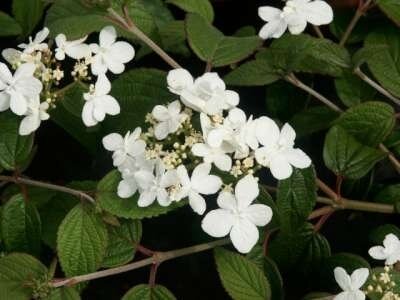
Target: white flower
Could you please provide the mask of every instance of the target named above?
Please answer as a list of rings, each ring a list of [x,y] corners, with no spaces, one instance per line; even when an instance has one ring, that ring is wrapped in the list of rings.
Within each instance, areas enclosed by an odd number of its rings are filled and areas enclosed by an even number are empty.
[[[280,180],[288,178],[291,176],[293,170],[292,166],[303,169],[309,167],[311,164],[311,160],[301,149],[293,148],[296,134],[292,127],[288,124],[284,125],[281,131],[274,121],[267,117],[262,117],[257,120],[256,129],[256,135],[260,143],[264,147],[258,148],[255,152],[255,157],[258,163],[262,165],[270,168],[272,174],[276,179]]]
[[[29,44],[23,43],[17,46],[20,48],[25,50],[22,51],[27,54],[31,54],[35,51],[42,51],[48,49],[48,45],[47,43],[43,43],[48,36],[49,34],[49,29],[46,27],[40,31],[36,34],[35,38],[32,41],[32,37],[29,37]]]
[[[76,60],[88,57],[91,55],[91,51],[89,45],[83,43],[87,37],[72,41],[67,41],[65,34],[59,34],[55,39],[57,47],[55,50],[55,58],[58,60],[64,60],[66,55]]]
[[[198,112],[203,112],[209,115],[221,114],[223,110],[232,108],[238,105],[239,101],[239,95],[235,92],[230,90],[226,90],[226,86],[224,82],[217,73],[207,73],[193,81],[193,77],[185,70],[181,69],[179,70],[174,70],[169,73],[167,79],[170,91],[180,96],[181,101],[187,106]]]
[[[146,145],[144,141],[140,139],[141,132],[141,128],[137,127],[132,133],[128,132],[123,138],[120,134],[112,133],[104,137],[102,141],[105,148],[106,149],[113,152],[113,165],[119,168],[122,172],[127,167],[126,165],[130,163],[126,161],[130,158],[135,158],[140,156],[144,154]]]
[[[14,66],[21,62],[21,58],[22,52],[16,49],[12,48],[7,48],[2,51],[2,55],[5,60],[11,65]]]
[[[119,74],[123,72],[125,68],[124,64],[127,63],[133,59],[135,55],[135,51],[133,47],[127,42],[121,41],[116,42],[117,34],[115,28],[112,26],[107,26],[101,30],[99,38],[99,44],[90,44],[91,51],[95,54],[92,60],[91,67],[92,73],[96,75],[103,74],[107,72],[107,70],[115,74]]]
[[[25,115],[28,109],[28,100],[35,98],[42,92],[42,84],[38,79],[33,76],[36,68],[34,64],[28,63],[20,66],[13,75],[4,63],[0,63],[0,111],[4,111],[10,108],[16,115]]]
[[[400,261],[400,241],[396,235],[392,234],[387,234],[383,242],[383,246],[375,246],[369,249],[369,255],[375,259],[380,260],[385,260],[385,264],[388,265],[392,265],[399,261]]]
[[[41,121],[48,120],[50,116],[47,112],[49,105],[47,102],[40,103],[40,97],[38,96],[34,98],[28,100],[28,109],[26,115],[20,123],[19,132],[20,135],[28,135],[35,131],[39,128]]]
[[[229,171],[232,166],[232,160],[230,156],[226,154],[231,151],[230,146],[224,143],[219,147],[213,147],[208,144],[202,143],[194,144],[191,150],[194,155],[199,157],[203,157],[205,163],[212,163],[219,169],[223,171]]]
[[[288,27],[288,30],[293,34],[299,34],[303,32],[307,26],[307,22],[317,26],[328,24],[332,22],[333,18],[333,11],[331,7],[327,2],[319,0],[311,1],[313,0],[288,0],[283,10],[268,6],[260,7],[258,12],[259,16],[268,23],[263,26],[259,33],[259,36],[264,39],[281,37]]]
[[[259,235],[257,226],[264,226],[268,224],[272,217],[272,211],[268,206],[261,204],[251,204],[259,196],[259,190],[257,181],[252,175],[248,175],[237,182],[235,189],[235,195],[229,192],[221,192],[217,200],[218,205],[220,208],[209,212],[202,221],[202,229],[210,235],[217,238],[225,236],[229,234],[233,244],[238,251],[242,253],[248,253],[258,241]]]
[[[157,201],[160,205],[165,207],[170,205],[172,201],[171,197],[168,195],[167,188],[171,187],[177,184],[179,179],[178,178],[176,170],[168,170],[167,172],[161,160],[156,163],[155,174],[147,170],[142,170],[135,173],[135,178],[138,185],[141,190],[140,195],[138,202],[138,207],[145,207],[150,206],[157,198]]]
[[[191,178],[189,178],[188,171],[184,165],[180,165],[177,169],[177,173],[180,181],[181,189],[178,195],[178,199],[189,198],[189,203],[193,210],[200,215],[204,213],[206,209],[206,203],[204,198],[199,194],[206,195],[211,195],[216,193],[220,189],[222,185],[222,181],[219,177],[214,175],[210,175],[211,168],[211,164],[206,163],[202,163],[197,166],[193,171]]]
[[[334,272],[335,280],[343,291],[332,299],[337,300],[365,300],[365,295],[361,288],[364,284],[368,278],[369,274],[369,270],[366,268],[361,268],[356,270],[349,276],[345,270],[341,267],[335,267]]]
[[[159,140],[165,139],[168,135],[177,131],[181,123],[185,119],[185,114],[181,113],[181,106],[179,101],[174,101],[167,106],[169,107],[161,106],[163,105],[158,105],[153,108],[152,115],[159,123],[155,125],[155,137]]]
[[[83,122],[87,126],[95,126],[98,122],[102,122],[107,114],[114,116],[120,114],[120,108],[119,104],[115,98],[108,94],[111,90],[111,83],[103,73],[98,78],[94,87],[95,88],[91,87],[91,91],[82,95],[86,101],[83,108],[82,115]]]

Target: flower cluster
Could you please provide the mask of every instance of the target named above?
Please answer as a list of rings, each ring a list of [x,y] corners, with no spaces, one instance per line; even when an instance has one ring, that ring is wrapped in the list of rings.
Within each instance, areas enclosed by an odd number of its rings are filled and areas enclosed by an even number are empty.
[[[15,71],[13,75],[5,63],[0,63],[0,111],[10,110],[18,116],[24,116],[20,124],[19,133],[24,136],[30,134],[38,129],[42,121],[49,119],[48,110],[55,106],[59,89],[53,89],[59,86],[60,82],[64,77],[64,72],[61,67],[61,62],[68,57],[76,61],[71,74],[74,79],[89,83],[88,92],[84,94],[85,103],[82,113],[83,122],[87,126],[93,126],[104,120],[106,115],[117,115],[120,111],[120,107],[116,99],[109,95],[111,84],[105,74],[109,71],[117,75],[124,71],[124,64],[132,60],[135,54],[134,48],[128,43],[121,41],[116,41],[117,34],[115,28],[109,25],[101,30],[98,44],[85,44],[87,37],[69,42],[64,34],[59,34],[55,39],[55,50],[51,50],[49,44],[45,42],[49,35],[49,30],[45,28],[36,34],[35,38],[30,38],[29,42],[18,45],[18,49],[7,48],[1,54]],[[90,84],[92,78],[89,74],[89,69],[97,78],[94,84]]]
[[[367,294],[371,294],[382,297],[379,299],[392,300],[400,299],[400,295],[393,290],[396,285],[393,279],[391,273],[393,270],[393,265],[400,261],[400,240],[393,234],[387,234],[383,242],[383,246],[374,246],[368,251],[371,257],[378,260],[385,260],[385,266],[381,273],[371,275],[371,282],[367,287],[365,291],[361,290],[365,284],[369,276],[369,270],[366,268],[362,268],[355,270],[350,277],[342,267],[335,268],[334,273],[336,281],[343,291],[334,297],[334,300],[364,300]]]
[[[258,35],[263,39],[276,38],[280,38],[288,28],[291,34],[300,34],[306,29],[307,23],[309,23],[317,26],[324,25],[331,23],[333,19],[333,10],[327,2],[320,0],[287,0],[282,10],[271,6],[264,6],[259,8],[258,14],[261,19],[267,22],[267,24],[263,26]]]
[[[180,99],[166,105],[156,105],[146,119],[148,125],[147,129],[136,128],[132,133],[128,132],[124,137],[116,133],[108,134],[103,140],[104,147],[113,153],[113,164],[120,171],[122,179],[118,187],[118,195],[122,198],[128,198],[138,193],[138,205],[145,208],[157,201],[160,206],[165,206],[188,199],[190,205],[197,214],[203,215],[207,209],[205,196],[218,193],[217,202],[219,208],[208,212],[202,222],[202,227],[205,232],[214,237],[230,236],[234,246],[242,253],[248,253],[257,242],[259,237],[257,226],[264,226],[269,223],[272,217],[272,210],[266,205],[254,203],[259,195],[258,180],[255,173],[264,167],[268,167],[275,178],[281,180],[291,176],[293,168],[308,168],[311,164],[311,160],[302,150],[294,148],[295,132],[289,124],[285,124],[281,130],[272,119],[265,117],[255,118],[246,116],[245,112],[238,108],[239,96],[236,92],[227,89],[223,80],[215,73],[206,73],[195,80],[187,70],[177,69],[169,72],[167,77],[168,89]],[[200,121],[200,127],[196,128],[196,120]]]

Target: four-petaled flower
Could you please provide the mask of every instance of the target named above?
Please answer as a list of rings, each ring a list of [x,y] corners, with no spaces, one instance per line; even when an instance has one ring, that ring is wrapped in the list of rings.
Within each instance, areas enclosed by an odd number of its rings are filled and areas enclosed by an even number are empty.
[[[47,102],[40,102],[40,96],[35,97],[28,100],[28,108],[26,113],[20,124],[19,131],[19,135],[28,135],[35,131],[40,127],[41,121],[48,120],[50,116],[47,112],[49,105]]]
[[[375,246],[369,249],[369,255],[373,258],[379,260],[385,260],[385,264],[388,265],[392,265],[399,261],[400,261],[400,241],[398,237],[396,235],[392,234],[387,234],[389,235],[386,235],[383,241],[383,246]]]
[[[181,123],[185,119],[185,114],[181,113],[181,106],[179,101],[175,101],[166,106],[158,105],[153,108],[152,115],[158,122],[155,126],[155,132],[154,130],[155,137],[159,140],[165,139],[168,135],[177,131]]]
[[[134,58],[135,54],[135,50],[129,43],[122,41],[116,41],[117,35],[115,28],[112,26],[107,26],[101,30],[99,38],[99,44],[94,44],[94,43],[90,45],[91,51],[95,54],[92,58],[91,65],[92,73],[96,75],[105,74],[108,70],[115,74],[119,74],[123,72],[125,68],[124,64],[128,63],[130,61]]]
[[[35,35],[35,38],[29,37],[29,44],[23,43],[17,46],[22,49],[23,49],[23,53],[30,54],[36,51],[43,51],[49,48],[47,43],[42,43],[45,41],[49,34],[49,28],[45,27]]]
[[[92,86],[90,91],[84,94],[83,96],[86,101],[84,105],[82,113],[82,117],[83,121],[86,126],[94,126],[105,119],[106,114],[114,116],[120,114],[120,108],[119,104],[115,98],[110,95],[108,95],[111,90],[111,83],[104,74],[100,74],[98,78],[94,87]]]
[[[22,64],[13,75],[5,64],[0,63],[0,111],[4,111],[10,108],[16,115],[23,115],[27,113],[28,107],[28,100],[36,98],[42,92],[42,84],[38,79],[33,76],[36,68],[34,64],[30,63]]]
[[[67,37],[63,34],[59,34],[55,39],[57,47],[55,50],[55,56],[57,60],[64,60],[66,55],[72,58],[77,60],[91,56],[91,51],[89,45],[83,43],[87,37],[84,37],[80,39],[71,41],[67,41]]]
[[[281,131],[274,121],[267,117],[262,117],[257,120],[256,129],[256,135],[260,143],[263,147],[258,148],[255,152],[255,157],[258,163],[262,165],[270,168],[272,174],[276,179],[281,180],[285,179],[291,176],[293,170],[292,166],[303,169],[308,167],[312,164],[310,158],[301,150],[297,148],[294,148],[294,143],[296,134],[292,127],[288,124],[284,125]]]
[[[333,18],[333,11],[329,4],[324,1],[318,0],[288,0],[283,10],[274,7],[266,6],[260,7],[258,13],[261,19],[262,19],[268,23],[263,26],[259,33],[259,36],[264,39],[281,37],[288,27],[288,30],[293,34],[299,34],[303,32],[307,26],[307,22],[317,26],[328,24],[332,22]]]
[[[189,177],[188,172],[185,166],[181,165],[177,168],[177,172],[179,179],[181,187],[177,195],[178,200],[188,197],[190,205],[194,211],[200,215],[204,214],[206,208],[206,204],[205,199],[200,195],[211,195],[216,193],[220,189],[222,185],[222,181],[219,177],[214,175],[210,175],[211,168],[211,164],[205,163],[200,164],[193,170],[191,178]]]
[[[233,244],[238,251],[242,253],[248,253],[258,241],[259,235],[257,226],[264,226],[268,224],[272,217],[272,211],[270,207],[262,204],[251,204],[259,195],[258,181],[253,176],[248,175],[237,182],[235,189],[235,195],[229,192],[221,192],[217,200],[218,205],[220,208],[209,212],[202,221],[202,227],[205,232],[216,238],[223,237],[229,234]]]
[[[368,278],[369,274],[369,270],[366,268],[361,268],[356,270],[349,276],[345,270],[341,267],[336,267],[334,270],[334,276],[336,281],[340,287],[344,291],[337,295],[332,299],[337,300],[365,300],[365,295],[363,291],[361,291],[362,286],[363,286]]]

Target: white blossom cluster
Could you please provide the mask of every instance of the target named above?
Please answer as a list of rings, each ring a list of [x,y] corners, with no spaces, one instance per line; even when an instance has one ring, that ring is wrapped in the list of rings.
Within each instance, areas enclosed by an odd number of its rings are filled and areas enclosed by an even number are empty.
[[[268,24],[263,26],[258,35],[263,39],[276,38],[280,38],[285,32],[288,29],[291,34],[300,34],[306,29],[307,23],[309,23],[317,26],[324,25],[331,23],[333,19],[333,11],[331,7],[327,2],[320,0],[287,0],[282,10],[274,7],[268,6],[260,7],[258,13],[260,18]]]
[[[138,206],[146,207],[156,202],[163,207],[187,198],[192,209],[201,216],[208,210],[204,196],[218,193],[217,202],[218,208],[208,212],[202,222],[202,227],[205,232],[214,237],[223,237],[229,235],[236,249],[243,253],[248,253],[257,242],[259,237],[257,226],[264,226],[269,223],[272,217],[272,211],[268,206],[254,203],[259,194],[258,180],[255,176],[257,171],[264,167],[268,167],[275,178],[281,180],[291,176],[293,168],[308,168],[311,164],[311,160],[302,150],[294,148],[295,132],[289,124],[285,124],[281,130],[272,119],[264,116],[259,118],[247,117],[244,111],[237,107],[239,103],[239,95],[235,92],[227,89],[223,80],[215,73],[207,73],[196,79],[185,69],[174,69],[167,75],[168,89],[180,99],[166,105],[157,105],[145,119],[150,125],[146,131],[136,128],[132,133],[128,132],[124,137],[116,133],[108,134],[103,140],[104,147],[113,153],[113,164],[121,172],[122,180],[118,187],[118,195],[122,198],[128,198],[138,193]],[[196,118],[200,120],[200,128],[194,128]]]
[[[106,115],[116,115],[120,113],[120,106],[116,99],[109,95],[112,85],[105,75],[109,71],[115,74],[123,73],[126,64],[134,58],[135,52],[133,47],[126,42],[116,40],[117,36],[115,28],[109,25],[101,30],[99,37],[99,43],[85,44],[87,37],[69,42],[64,34],[59,34],[55,39],[56,48],[53,53],[46,41],[50,32],[46,27],[35,35],[34,39],[30,38],[29,42],[18,45],[19,50],[10,48],[3,50],[2,55],[15,71],[13,75],[6,64],[0,62],[0,111],[10,110],[18,116],[24,116],[20,124],[19,135],[28,135],[37,130],[42,121],[49,119],[48,109],[55,105],[57,95],[57,91],[53,91],[53,86],[58,86],[60,81],[64,78],[64,72],[61,68],[61,63],[67,57],[77,60],[71,73],[75,80],[90,81],[89,71],[98,78],[94,84],[90,84],[89,91],[83,95],[85,102],[82,113],[83,122],[87,126],[93,126],[104,120]]]
[[[334,275],[337,283],[343,291],[334,297],[334,300],[365,300],[367,294],[372,293],[381,295],[381,299],[390,300],[396,300],[400,299],[400,296],[393,291],[396,284],[392,278],[390,273],[393,269],[393,265],[400,261],[400,240],[395,234],[387,234],[383,242],[383,246],[375,246],[369,249],[369,253],[372,258],[385,261],[385,267],[381,273],[378,276],[374,274],[372,276],[372,283],[367,286],[366,290],[362,290],[369,276],[369,270],[366,268],[361,268],[356,270],[350,275],[341,267],[335,268]]]

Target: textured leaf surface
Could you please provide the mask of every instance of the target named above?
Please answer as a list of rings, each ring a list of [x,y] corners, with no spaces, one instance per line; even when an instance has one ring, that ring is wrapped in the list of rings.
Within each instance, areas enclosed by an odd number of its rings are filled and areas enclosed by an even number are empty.
[[[239,62],[254,53],[255,50],[261,45],[262,41],[258,36],[246,37],[228,37],[211,25],[203,18],[196,14],[188,14],[186,21],[186,29],[189,43],[192,49],[199,58],[215,67],[220,67]]]
[[[252,262],[246,258],[240,255],[218,247],[214,252],[217,267],[220,278],[225,289],[234,300],[253,300],[257,299],[261,300],[270,299],[271,295],[271,291],[270,286],[266,277],[260,269]]]
[[[214,18],[214,11],[212,6],[209,0],[167,0],[167,3],[173,4],[185,11],[191,13],[196,13],[204,18],[209,22],[212,23],[212,22]]]
[[[60,288],[54,289],[48,297],[44,298],[44,300],[80,300],[81,298],[79,294],[74,288],[70,287],[64,287]]]
[[[15,19],[3,12],[0,12],[0,36],[11,36],[18,35],[22,33],[22,29],[21,27]]]
[[[384,153],[373,148],[363,145],[358,142],[342,128],[338,126],[335,126],[331,128],[326,137],[324,146],[323,155],[324,161],[327,167],[336,174],[343,176],[350,179],[358,179],[364,176],[373,168],[376,163],[385,157]]]
[[[10,112],[4,112],[0,114],[0,165],[0,166],[7,170],[11,170],[18,169],[22,168],[28,162],[30,158],[30,154],[32,150],[33,142],[33,135],[25,136],[21,136],[18,134],[20,121],[19,117],[18,117]]]
[[[0,299],[21,300],[28,300],[32,298],[32,290],[28,285],[35,279],[43,279],[47,272],[46,267],[39,261],[30,255],[19,253],[14,253],[0,258]]]
[[[132,288],[123,296],[122,300],[176,300],[175,296],[166,288],[160,285],[155,285],[154,287],[150,287],[149,285],[142,284]]]
[[[1,234],[7,251],[12,252],[25,252],[39,256],[41,244],[41,221],[37,209],[29,202],[26,203],[22,195],[18,194],[9,200],[4,206],[2,211],[1,226]]]
[[[377,2],[378,6],[393,22],[399,26],[400,26],[400,2],[396,0],[378,0]]]
[[[68,213],[59,227],[57,243],[57,250],[61,266],[66,275],[69,276],[84,274],[96,271],[100,266],[104,258],[106,252],[108,241],[108,236],[107,229],[100,216],[95,213],[92,207],[88,207],[83,204],[79,204]]]

